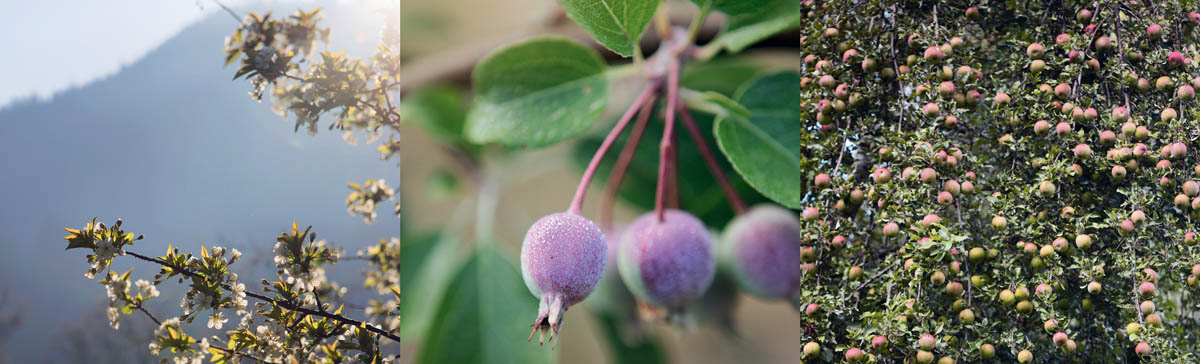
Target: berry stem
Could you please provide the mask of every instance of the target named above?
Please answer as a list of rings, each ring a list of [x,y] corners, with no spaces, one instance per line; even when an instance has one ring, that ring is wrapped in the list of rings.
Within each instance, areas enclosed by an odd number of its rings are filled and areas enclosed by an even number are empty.
[[[681,105],[677,108],[682,118],[683,123],[691,137],[696,143],[700,152],[704,159],[708,168],[718,182],[726,196],[733,210],[739,215],[745,212],[746,206],[744,202],[720,167],[690,113],[685,106]]]
[[[570,205],[568,209],[568,213],[579,214],[581,211],[583,202],[589,185],[601,161],[614,142],[617,137],[641,107],[648,100],[654,95],[658,87],[658,82],[651,82],[635,100],[626,112],[625,112],[597,150],[586,169]]]
[[[631,163],[654,108],[657,94],[653,94],[643,105],[636,121],[609,176],[600,210],[600,225],[608,231],[612,231],[613,227],[612,218],[616,196],[628,167]]]
[[[676,147],[672,147],[669,162],[669,175],[667,193],[667,206],[670,208],[679,209],[678,174],[678,148]],[[674,146],[678,143],[676,135],[672,135],[672,145]]]
[[[664,204],[666,195],[666,186],[670,164],[670,157],[674,148],[673,139],[675,114],[678,97],[679,70],[680,66],[678,58],[673,58],[668,61],[667,84],[667,105],[665,115],[663,136],[660,143],[660,153],[659,170],[656,191],[655,210],[660,222],[665,220]]]

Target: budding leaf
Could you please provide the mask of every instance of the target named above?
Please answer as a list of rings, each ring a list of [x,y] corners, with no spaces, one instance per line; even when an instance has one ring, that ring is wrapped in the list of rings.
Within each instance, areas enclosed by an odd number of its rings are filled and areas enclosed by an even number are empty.
[[[736,100],[750,112],[750,118],[746,119],[733,115],[719,117],[714,127],[714,132],[721,150],[741,176],[753,187],[767,197],[787,207],[796,208],[803,207],[805,197],[815,166],[804,148],[819,141],[813,134],[811,119],[805,118],[800,87],[800,75],[793,71],[768,75],[753,81],[739,92]]]
[[[633,55],[638,42],[658,7],[660,0],[560,0],[561,4],[568,16],[603,45],[614,52],[626,57]]]
[[[509,46],[496,52],[477,64],[472,74],[473,87],[475,94],[473,107],[467,117],[467,138],[478,143],[494,142],[514,146],[542,147],[570,138],[586,130],[601,114],[607,105],[609,84],[605,74],[605,63],[595,51],[576,42],[560,38],[538,38]]]
[[[63,238],[69,241],[66,250],[77,248],[95,248],[94,242],[88,237],[83,235],[81,231],[74,229],[66,228],[64,229],[72,234]]]

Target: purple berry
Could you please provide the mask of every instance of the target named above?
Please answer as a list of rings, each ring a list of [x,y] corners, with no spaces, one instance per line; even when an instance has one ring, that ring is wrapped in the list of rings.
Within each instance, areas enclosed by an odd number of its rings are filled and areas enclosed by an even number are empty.
[[[618,265],[622,279],[633,294],[642,300],[670,309],[679,309],[699,297],[707,290],[713,279],[716,270],[715,253],[710,234],[701,221],[689,213],[677,210],[666,210],[662,222],[654,211],[643,215],[631,224],[622,238],[618,259]]]
[[[798,288],[804,276],[801,266],[802,260],[802,232],[800,223],[790,211],[774,205],[760,205],[752,208],[745,213],[733,219],[726,229],[719,250],[722,266],[728,268],[742,288],[753,295],[766,299],[779,299],[788,297]]]
[[[604,235],[596,224],[581,215],[566,212],[547,215],[536,222],[528,230],[521,249],[521,266],[525,283],[533,295],[540,298],[539,314],[534,324],[534,331],[542,330],[543,335],[549,329],[551,341],[559,330],[566,310],[570,306],[583,300],[594,290],[604,271],[607,255],[607,248]]]

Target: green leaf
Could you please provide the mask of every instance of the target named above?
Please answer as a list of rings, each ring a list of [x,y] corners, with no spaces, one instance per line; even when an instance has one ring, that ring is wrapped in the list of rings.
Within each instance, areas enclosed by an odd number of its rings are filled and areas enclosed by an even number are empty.
[[[660,0],[559,0],[568,16],[603,45],[621,56],[628,57],[634,54],[640,38],[647,27],[659,5]]]
[[[732,52],[738,52],[757,42],[784,31],[798,27],[803,19],[803,14],[802,2],[797,0],[766,0],[744,1],[727,0],[714,3],[714,7],[729,15],[728,23],[725,30],[713,41]]]
[[[721,228],[734,216],[723,192],[707,168],[696,144],[682,125],[677,125],[678,181],[680,208],[693,214],[712,227]],[[653,209],[659,157],[659,145],[662,134],[662,122],[652,122],[662,118],[660,107],[652,118],[638,144],[635,155],[623,179],[618,195],[622,200],[642,211]],[[737,175],[726,161],[717,154],[717,161],[745,202],[750,205],[766,200]],[[604,139],[604,135],[590,135],[577,144],[572,159],[576,167],[581,171],[585,168],[593,154]],[[630,132],[626,131],[615,142],[610,152],[602,161],[596,172],[595,181],[606,181],[622,149],[628,140]],[[693,111],[692,114],[700,131],[714,154],[718,153],[716,143],[711,134],[713,117],[708,114]]]
[[[445,86],[437,86],[414,91],[403,99],[399,108],[402,120],[415,122],[437,139],[443,142],[453,144],[461,144],[466,143],[463,128],[466,117],[467,104],[463,92],[454,88]]]
[[[529,325],[536,318],[538,303],[525,286],[519,270],[490,245],[485,244],[478,247],[474,255],[457,273],[440,301],[432,326],[426,335],[416,362],[433,364],[452,363],[472,364],[476,363],[519,364],[550,363],[554,354],[549,346],[540,346],[526,340],[531,329]]]
[[[739,92],[736,100],[750,112],[750,119],[744,119],[733,116],[718,118],[714,130],[720,148],[736,170],[748,183],[765,196],[785,206],[792,208],[803,208],[808,184],[812,177],[814,162],[806,155],[805,147],[818,141],[806,121],[800,89],[800,75],[794,72],[784,72],[765,76],[754,81]]]
[[[661,345],[655,337],[648,335],[637,341],[632,341],[627,333],[628,323],[624,322],[618,317],[608,313],[595,314],[608,343],[615,363],[632,364],[646,364],[667,363],[666,355]]]
[[[559,38],[540,38],[512,45],[498,51],[479,63],[472,74],[475,96],[474,105],[467,118],[468,139],[478,143],[495,142],[507,145],[546,146],[574,136],[588,129],[601,114],[608,103],[608,81],[604,72],[606,64],[594,50],[575,42]]]
[[[436,309],[434,305],[444,291],[456,265],[455,242],[449,234],[432,233],[428,234],[402,237],[401,242],[400,284],[403,298],[398,301],[401,320],[400,334],[402,338],[418,337],[425,333],[431,323],[432,316]]]

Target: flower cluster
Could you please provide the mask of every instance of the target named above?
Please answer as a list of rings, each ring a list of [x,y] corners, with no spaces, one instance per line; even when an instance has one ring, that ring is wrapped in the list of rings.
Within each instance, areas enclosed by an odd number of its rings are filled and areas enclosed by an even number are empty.
[[[398,330],[400,325],[400,317],[396,312],[399,306],[400,272],[400,258],[401,246],[399,238],[382,239],[377,244],[357,253],[358,256],[367,259],[371,269],[364,270],[365,279],[364,286],[374,290],[379,294],[393,297],[384,301],[373,299],[368,301],[365,313],[372,321],[377,323],[387,330]]]
[[[285,119],[294,115],[296,131],[302,128],[314,135],[318,129],[317,124],[322,115],[335,115],[336,120],[328,128],[344,131],[344,139],[353,144],[357,142],[353,132],[362,131],[367,133],[367,142],[372,143],[380,137],[384,126],[396,131],[399,126],[399,113],[390,93],[399,85],[399,17],[388,17],[386,25],[381,31],[378,54],[368,59],[350,58],[339,52],[321,52],[319,58],[309,61],[309,56],[317,42],[328,43],[329,29],[317,26],[322,17],[318,10],[299,11],[285,19],[274,19],[269,13],[265,15],[249,14],[241,25],[225,42],[226,65],[240,60],[241,64],[234,78],[247,77],[253,86],[249,92],[253,99],[261,101],[263,94],[268,93],[275,102],[274,111]]]
[[[374,211],[380,202],[392,200],[395,195],[394,190],[386,184],[384,179],[369,179],[362,185],[350,183],[349,188],[353,190],[347,197],[346,201],[347,211],[350,215],[360,216],[368,223],[373,223],[378,214]],[[399,215],[399,204],[397,204],[397,209],[396,214]]]
[[[321,28],[316,25],[322,17],[318,9],[308,12],[300,11],[286,19],[272,19],[271,15],[260,16],[256,14],[250,14],[245,17],[242,24],[233,35],[225,39],[224,51],[227,65],[244,56],[236,77],[248,76],[254,85],[251,96],[259,101],[266,86],[275,82],[296,66],[292,60],[297,57],[301,60],[306,59],[318,41],[328,43],[329,28]]]
[[[210,348],[209,340],[205,337],[198,341],[184,333],[181,318],[175,317],[162,322],[155,332],[155,341],[148,345],[149,350],[153,355],[160,356],[160,363],[185,364],[201,364]]]

